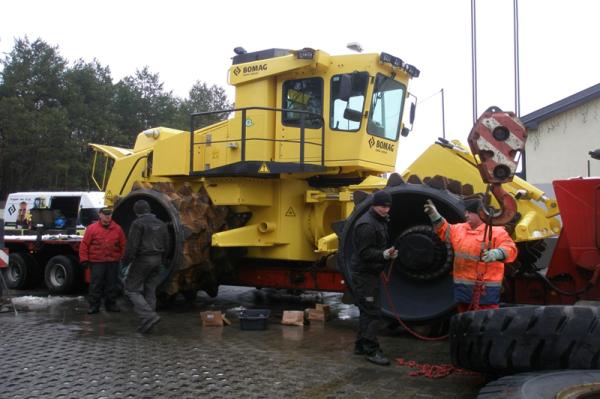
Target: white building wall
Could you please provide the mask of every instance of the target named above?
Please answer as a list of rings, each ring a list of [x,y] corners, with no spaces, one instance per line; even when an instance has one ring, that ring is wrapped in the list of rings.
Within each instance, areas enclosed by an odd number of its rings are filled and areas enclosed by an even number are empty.
[[[590,166],[591,176],[600,176],[600,160],[591,159],[587,152],[600,148],[600,97],[545,120],[540,123],[537,130],[529,130],[526,146],[526,173],[527,181],[533,184],[549,183],[554,180],[588,175],[588,160],[590,160]]]

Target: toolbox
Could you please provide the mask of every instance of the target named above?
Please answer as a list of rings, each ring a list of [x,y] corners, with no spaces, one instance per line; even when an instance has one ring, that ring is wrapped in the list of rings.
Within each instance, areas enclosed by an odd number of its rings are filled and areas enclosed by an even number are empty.
[[[270,315],[270,309],[245,309],[240,311],[239,315],[240,325],[241,330],[265,330],[267,327],[268,319]]]

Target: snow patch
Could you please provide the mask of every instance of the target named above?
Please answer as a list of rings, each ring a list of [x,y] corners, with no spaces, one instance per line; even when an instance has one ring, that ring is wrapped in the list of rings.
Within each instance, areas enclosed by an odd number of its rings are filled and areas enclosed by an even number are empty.
[[[26,307],[30,309],[41,309],[49,307],[58,305],[66,302],[83,300],[83,296],[75,297],[53,296],[44,297],[36,296],[20,296],[11,298],[13,305],[17,306]]]

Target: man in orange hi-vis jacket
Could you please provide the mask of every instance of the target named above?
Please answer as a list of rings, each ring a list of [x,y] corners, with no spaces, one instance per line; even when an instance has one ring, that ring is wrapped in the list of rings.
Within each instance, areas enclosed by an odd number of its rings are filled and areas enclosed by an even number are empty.
[[[454,250],[453,276],[454,282],[454,298],[458,305],[458,313],[471,310],[486,309],[495,309],[499,307],[500,294],[502,282],[504,275],[504,263],[515,261],[517,254],[517,247],[505,229],[500,226],[492,226],[492,238],[490,244],[489,237],[485,237],[486,226],[479,216],[478,211],[482,205],[481,200],[476,198],[464,200],[466,223],[449,224],[439,213],[431,200],[427,200],[424,207],[424,211],[429,217],[438,236],[443,240],[451,243]]]

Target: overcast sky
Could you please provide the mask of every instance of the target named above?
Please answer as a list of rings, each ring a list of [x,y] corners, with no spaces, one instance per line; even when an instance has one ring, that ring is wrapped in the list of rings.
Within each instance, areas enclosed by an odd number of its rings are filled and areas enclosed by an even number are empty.
[[[472,125],[470,0],[430,0],[360,1],[306,0],[295,2],[234,0],[209,2],[173,0],[116,1],[16,0],[3,2],[0,12],[0,53],[10,52],[16,38],[42,39],[59,48],[61,55],[71,61],[80,58],[89,61],[95,58],[110,68],[115,82],[147,64],[152,72],[159,73],[166,89],[183,98],[196,80],[227,87],[227,74],[235,46],[242,46],[250,51],[275,47],[295,49],[310,46],[334,54],[347,54],[346,43],[359,42],[367,52],[388,52],[420,68],[421,76],[412,82],[410,90],[419,100],[414,131],[401,141],[398,166],[400,171],[442,133],[440,88],[445,91],[446,138],[465,140]],[[525,115],[549,104],[600,82],[600,53],[597,42],[600,37],[600,2],[592,0],[519,0],[521,115]],[[478,98],[479,114],[492,104],[507,110],[514,110],[513,34],[513,0],[479,0],[477,4]],[[233,90],[228,87],[228,95],[233,100]]]

